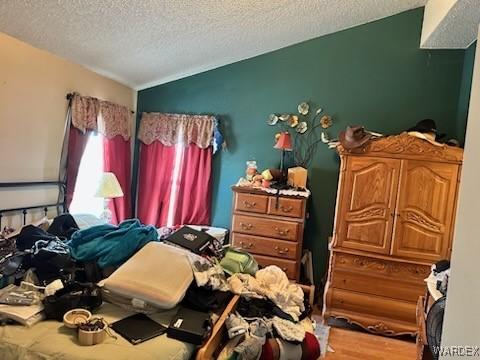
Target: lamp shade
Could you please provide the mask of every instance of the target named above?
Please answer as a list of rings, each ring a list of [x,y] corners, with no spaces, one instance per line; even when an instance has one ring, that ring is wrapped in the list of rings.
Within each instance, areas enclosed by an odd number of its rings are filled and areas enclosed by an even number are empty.
[[[289,132],[282,132],[279,137],[275,145],[274,144],[274,148],[283,150],[287,151],[291,151],[293,149],[292,144],[291,137]]]
[[[99,185],[95,194],[96,197],[106,198],[104,199],[116,198],[124,196],[123,192],[117,178],[114,173],[110,172],[104,172],[100,180]]]

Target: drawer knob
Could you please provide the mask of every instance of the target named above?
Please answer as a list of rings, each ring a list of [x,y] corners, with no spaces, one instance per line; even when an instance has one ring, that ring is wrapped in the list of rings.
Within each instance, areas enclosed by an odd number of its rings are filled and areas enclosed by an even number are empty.
[[[284,271],[286,273],[287,272],[287,268],[286,267],[282,267],[282,271]]]
[[[240,225],[240,227],[244,230],[250,230],[254,227],[253,226],[251,223],[247,223],[247,224],[241,222]]]
[[[278,246],[275,246],[274,248],[277,252],[278,254],[283,255],[288,253],[289,251],[289,249],[288,248],[284,248],[282,251]]]
[[[252,202],[244,201],[243,202],[244,207],[249,209],[253,208],[257,205],[256,202]]]
[[[293,209],[293,207],[291,206],[286,207],[282,205],[280,205],[280,210],[285,213],[290,213]]]
[[[290,231],[290,229],[281,229],[277,227],[274,228],[274,229],[278,235],[283,236],[287,236]]]
[[[249,249],[253,248],[254,245],[251,242],[247,244],[242,241],[240,243],[241,247],[245,249]]]

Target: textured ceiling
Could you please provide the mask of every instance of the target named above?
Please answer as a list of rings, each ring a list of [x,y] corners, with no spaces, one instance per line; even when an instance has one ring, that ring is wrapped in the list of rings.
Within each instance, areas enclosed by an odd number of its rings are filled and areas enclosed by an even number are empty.
[[[188,0],[0,0],[0,31],[77,63],[137,89],[145,88],[248,58],[306,40],[385,17],[424,5],[427,0]]]
[[[432,49],[464,49],[470,46],[477,38],[478,28],[480,21],[480,0],[450,0],[447,2],[439,3],[435,0],[430,0],[426,6],[424,23],[424,27],[422,31],[421,47]]]

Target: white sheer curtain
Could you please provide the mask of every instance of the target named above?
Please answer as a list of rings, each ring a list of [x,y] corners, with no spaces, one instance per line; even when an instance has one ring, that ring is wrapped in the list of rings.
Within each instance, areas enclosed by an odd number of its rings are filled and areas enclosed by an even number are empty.
[[[91,133],[83,155],[81,161],[75,187],[73,199],[69,211],[73,214],[91,214],[98,217],[103,212],[104,203],[102,198],[98,198],[94,196],[96,190],[100,180],[103,170],[103,142],[102,135]]]

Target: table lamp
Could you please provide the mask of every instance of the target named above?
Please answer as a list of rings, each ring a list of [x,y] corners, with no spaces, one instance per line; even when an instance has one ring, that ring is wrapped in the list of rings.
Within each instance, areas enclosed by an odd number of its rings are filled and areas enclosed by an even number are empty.
[[[291,136],[289,132],[282,132],[278,138],[277,142],[274,146],[274,148],[282,150],[281,161],[281,165],[280,165],[282,173],[283,178],[287,178],[286,177],[284,166],[285,156],[285,151],[292,151],[293,149],[292,145]]]
[[[117,178],[114,173],[110,172],[104,172],[101,177],[95,196],[96,197],[104,198],[104,209],[100,217],[103,221],[104,220],[109,223],[112,218],[112,213],[108,207],[110,199],[124,196],[123,192]]]

